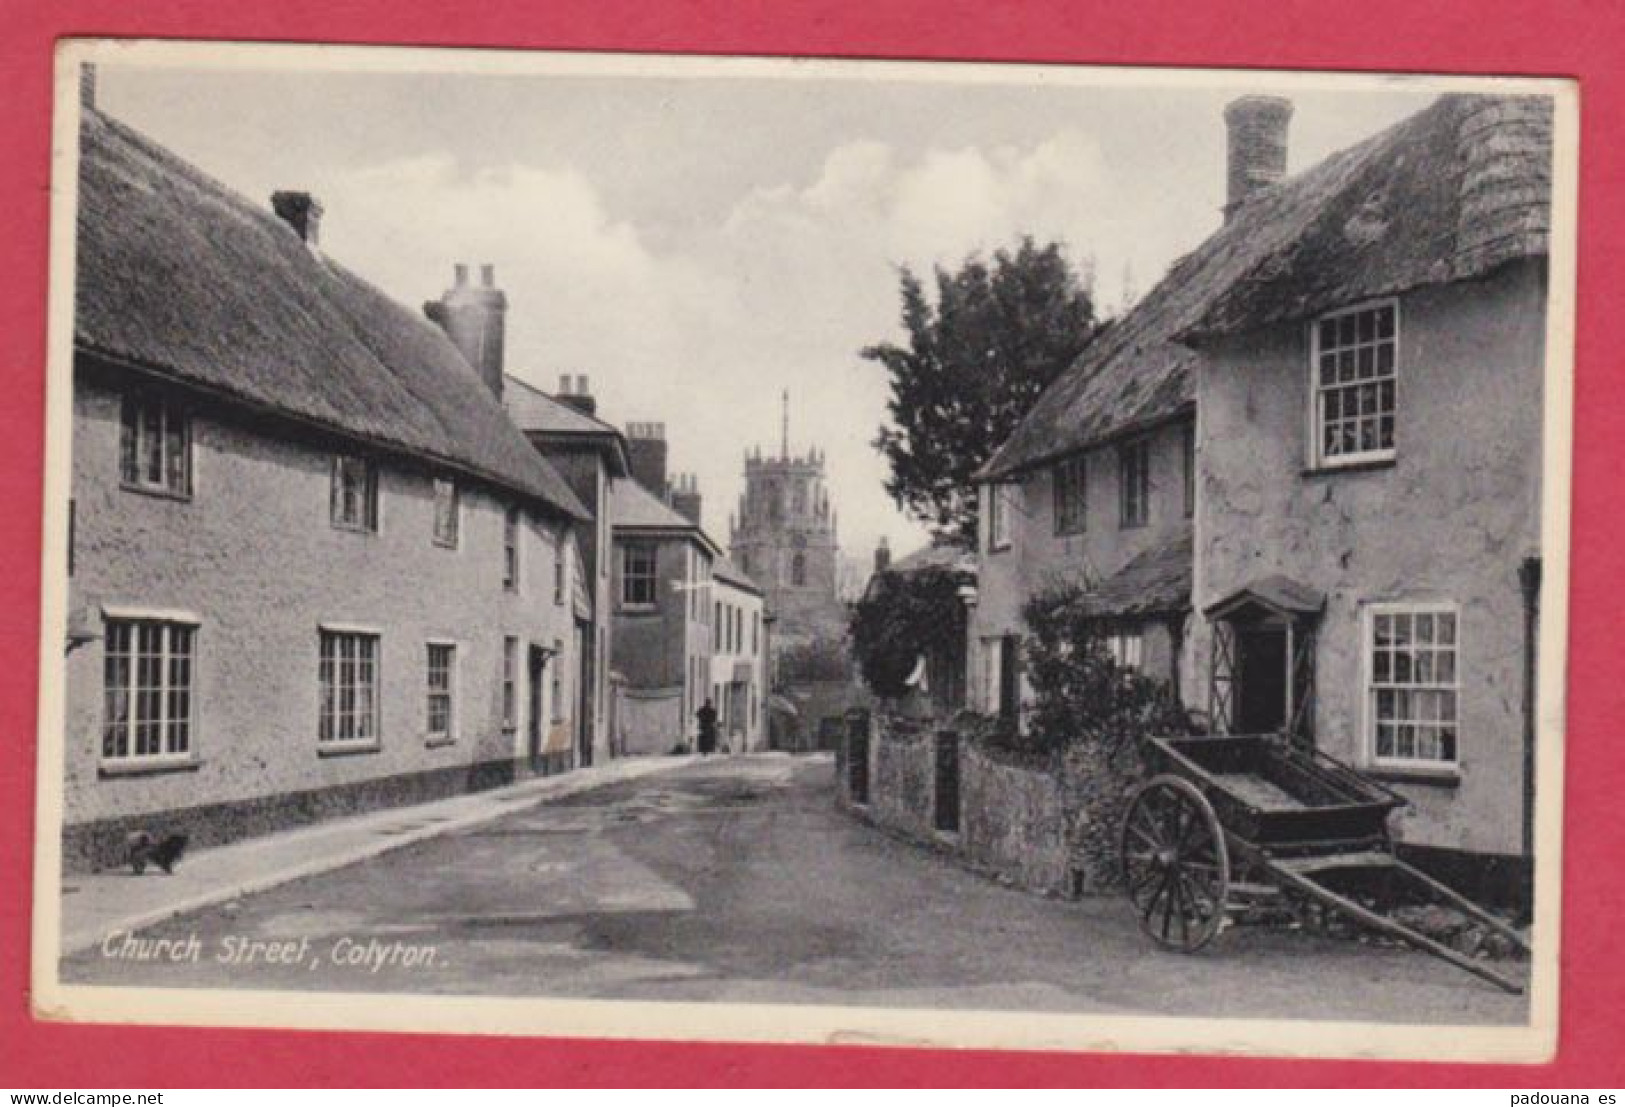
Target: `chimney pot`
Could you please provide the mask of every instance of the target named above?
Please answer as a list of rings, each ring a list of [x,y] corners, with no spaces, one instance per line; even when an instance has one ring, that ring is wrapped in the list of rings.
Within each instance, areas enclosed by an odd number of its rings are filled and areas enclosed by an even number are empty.
[[[489,263],[481,264],[481,283],[484,288],[495,288],[494,273],[494,265]]]
[[[464,263],[456,263],[454,266],[454,285],[459,288],[467,286],[468,278],[468,266]]]
[[[571,390],[571,378],[569,374],[560,374],[559,381],[558,392],[560,396],[570,394]]]
[[[889,567],[891,557],[888,540],[882,536],[874,554],[874,565],[876,573],[885,572]]]
[[[1282,180],[1286,171],[1288,129],[1293,110],[1292,102],[1281,96],[1249,95],[1230,102],[1223,112],[1227,128],[1227,195],[1224,209],[1226,220],[1253,194]]]
[[[319,202],[308,192],[288,190],[274,192],[271,199],[273,211],[298,234],[303,241],[313,248],[319,245],[320,220],[324,210]]]
[[[590,395],[589,380],[588,375],[578,375],[576,378],[576,390],[579,395]]]

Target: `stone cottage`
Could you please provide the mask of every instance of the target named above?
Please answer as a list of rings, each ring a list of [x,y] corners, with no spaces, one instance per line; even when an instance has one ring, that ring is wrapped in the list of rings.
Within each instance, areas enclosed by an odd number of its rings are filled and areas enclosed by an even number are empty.
[[[572,646],[576,524],[588,517],[578,498],[505,416],[493,390],[441,329],[388,298],[320,250],[320,205],[306,193],[277,193],[270,210],[247,201],[87,102],[80,135],[66,676],[64,859],[71,868],[111,862],[128,830],[185,831],[200,846],[336,813],[448,795],[571,764],[566,693]]]

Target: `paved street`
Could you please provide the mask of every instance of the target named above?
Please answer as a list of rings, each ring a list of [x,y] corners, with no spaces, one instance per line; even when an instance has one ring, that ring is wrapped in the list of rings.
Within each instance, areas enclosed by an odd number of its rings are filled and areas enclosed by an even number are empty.
[[[64,961],[64,982],[392,992],[508,994],[663,1000],[710,1000],[1467,1023],[1514,1023],[1524,1019],[1524,1003],[1423,955],[1258,928],[1232,929],[1197,957],[1159,952],[1142,937],[1120,898],[1055,902],[1003,887],[843,816],[832,807],[830,759],[765,756],[704,763],[521,807],[512,814],[150,927],[134,942],[109,941]]]

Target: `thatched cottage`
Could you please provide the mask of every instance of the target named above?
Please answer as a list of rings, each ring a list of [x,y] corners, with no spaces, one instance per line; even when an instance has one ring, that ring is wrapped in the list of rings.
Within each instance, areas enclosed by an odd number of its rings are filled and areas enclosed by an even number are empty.
[[[1391,129],[1285,180],[1289,101],[1247,96],[1227,108],[1230,156],[1225,222],[1060,378],[984,470],[980,592],[969,641],[984,708],[1016,696],[1017,677],[1003,655],[1019,641],[1021,601],[1058,578],[1084,581],[1116,650],[1174,683],[1198,723],[1218,733],[1289,731],[1401,789],[1415,806],[1399,831],[1410,853],[1460,878],[1489,877],[1489,895],[1526,889],[1532,842],[1535,647],[1539,605],[1543,390],[1552,109],[1549,99],[1449,95]]]
[[[87,102],[81,130],[73,360],[71,518],[66,693],[65,856],[70,867],[113,861],[127,830],[185,831],[203,845],[325,815],[449,794],[571,765],[570,725],[579,558],[573,529],[588,513],[560,476],[505,416],[494,387],[501,365],[472,367],[450,334],[387,297],[320,251],[320,206],[304,193],[278,193],[272,211],[247,201]],[[499,312],[471,320],[499,338]]]

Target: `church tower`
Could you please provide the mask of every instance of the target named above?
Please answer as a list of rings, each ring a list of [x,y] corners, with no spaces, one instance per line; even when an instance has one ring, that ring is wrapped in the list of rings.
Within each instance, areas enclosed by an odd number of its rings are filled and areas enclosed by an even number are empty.
[[[775,636],[781,644],[806,643],[818,639],[840,641],[845,633],[845,610],[837,596],[837,518],[825,484],[825,455],[814,445],[803,455],[792,455],[789,443],[789,392],[784,393],[779,456],[764,456],[759,446],[745,454],[745,489],[730,525],[730,556],[733,562],[765,590],[767,609],[777,617]]]

